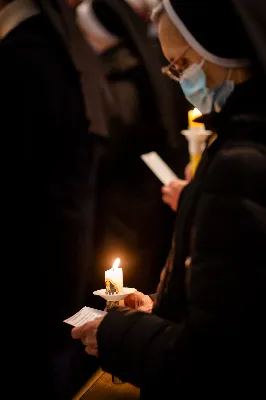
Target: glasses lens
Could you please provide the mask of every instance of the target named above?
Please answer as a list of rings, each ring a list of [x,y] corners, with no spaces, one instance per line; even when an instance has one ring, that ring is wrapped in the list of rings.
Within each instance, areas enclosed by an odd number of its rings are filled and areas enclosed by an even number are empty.
[[[169,74],[174,77],[179,79],[180,77],[180,70],[174,65],[170,67],[169,70]]]
[[[166,66],[168,67],[164,67],[161,69],[162,73],[166,75],[170,78],[175,80],[179,79],[180,75],[180,71],[174,66]]]

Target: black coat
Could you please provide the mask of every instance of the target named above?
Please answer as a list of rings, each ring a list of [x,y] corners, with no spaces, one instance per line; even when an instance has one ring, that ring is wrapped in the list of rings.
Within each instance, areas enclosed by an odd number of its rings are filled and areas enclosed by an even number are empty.
[[[30,371],[32,386],[35,382],[33,373],[37,372],[45,383],[40,386],[45,392],[53,378],[61,391],[68,386],[66,398],[70,398],[81,385],[83,379],[81,363],[70,335],[70,329],[62,321],[84,306],[87,293],[93,290],[93,256],[94,211],[98,145],[96,137],[88,132],[89,124],[85,115],[79,75],[59,38],[45,18],[40,15],[24,21],[0,42],[1,129],[2,141],[1,146],[7,179],[2,189],[6,215],[8,219],[5,231],[5,249],[10,267],[6,269],[6,283],[13,286],[9,297],[19,309],[16,318],[19,325],[25,327],[25,315],[32,311],[31,320],[27,320],[27,327],[20,332],[21,351],[25,350]],[[45,398],[61,398],[54,388]],[[30,362],[30,352],[35,352],[37,360]],[[40,354],[35,349],[42,347]],[[78,381],[75,386],[73,381],[76,377]],[[27,329],[34,330],[34,336]],[[56,377],[51,378],[54,369]],[[87,378],[90,369],[87,365]]]
[[[263,83],[248,82],[238,86],[222,112],[204,121],[218,133],[218,138],[206,151],[193,181],[183,193],[176,220],[174,269],[168,286],[154,316],[123,309],[111,311],[100,326],[98,334],[99,357],[103,369],[141,387],[143,398],[170,398],[170,393],[188,397],[193,393],[214,398],[218,394],[244,393],[252,388],[252,396],[263,384],[262,372],[260,364],[264,359],[265,351],[266,263],[265,247],[266,239],[266,133],[265,104]],[[192,256],[189,286],[185,286],[185,260],[188,255]]]

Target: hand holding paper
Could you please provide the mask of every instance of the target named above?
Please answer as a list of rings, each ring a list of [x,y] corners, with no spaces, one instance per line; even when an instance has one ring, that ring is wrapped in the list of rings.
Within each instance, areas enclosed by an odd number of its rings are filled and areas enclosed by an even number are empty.
[[[162,183],[166,186],[171,182],[179,178],[176,175],[169,167],[161,158],[156,152],[149,152],[151,153],[143,154],[141,158],[157,177]]]
[[[72,329],[72,335],[73,339],[77,339],[81,341],[85,347],[85,351],[90,355],[94,356],[98,356],[98,351],[97,336],[98,328],[104,318],[104,316],[100,317],[98,317],[98,318],[89,322],[87,322],[81,326],[78,326]]]
[[[171,182],[169,185],[162,187],[162,198],[163,202],[169,205],[173,211],[177,211],[179,200],[181,193],[186,185],[188,184],[188,181],[179,179],[175,179],[177,180]]]

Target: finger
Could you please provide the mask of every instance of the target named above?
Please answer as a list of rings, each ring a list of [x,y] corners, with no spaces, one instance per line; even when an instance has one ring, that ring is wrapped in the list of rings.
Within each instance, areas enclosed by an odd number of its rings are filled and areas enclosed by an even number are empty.
[[[139,305],[140,302],[138,301],[140,300],[135,297],[135,300],[134,309],[137,309]]]
[[[91,346],[87,346],[85,349],[86,353],[92,356],[98,357],[98,349],[92,348]]]
[[[97,345],[96,336],[92,337],[89,337],[87,336],[81,339],[82,343],[85,347],[88,346],[97,347]]]
[[[172,210],[172,211],[176,212],[177,210],[177,202],[176,204],[175,202],[170,205],[170,206]]]
[[[165,201],[172,201],[173,197],[172,194],[168,194],[163,197],[167,200]]]
[[[71,334],[73,339],[80,339],[90,334],[90,330],[91,331],[97,327],[97,320],[93,320],[95,321],[90,321],[79,327],[76,327],[72,329]]]
[[[171,188],[168,186],[164,186],[162,189],[162,193],[165,194],[171,193]]]
[[[145,305],[144,306],[140,306],[138,309],[138,311],[144,312],[147,313],[151,313],[152,311],[152,307],[150,304],[149,306]]]
[[[89,355],[98,356],[98,346],[93,345],[89,345],[85,347],[86,354],[87,352]]]
[[[171,189],[177,186],[179,182],[178,180],[173,180],[175,181],[171,181],[168,185],[168,188]]]
[[[137,309],[138,309],[138,308],[142,303],[143,305],[143,299],[144,295],[142,293],[137,296],[135,296],[135,303],[134,307],[135,306],[134,308]]]
[[[167,204],[168,205],[170,205],[171,201],[171,197],[170,199],[169,196],[163,196],[162,198],[163,202]]]
[[[84,335],[82,330],[81,327],[76,327],[71,330],[71,335],[73,339],[81,339]]]
[[[127,307],[131,308],[135,308],[135,295],[133,294],[131,294],[127,296],[124,300],[124,305]]]
[[[139,305],[142,304],[143,300],[143,298],[146,296],[142,293],[140,292],[136,292],[133,294],[131,294],[126,297],[124,301],[124,305],[127,307],[134,309]]]

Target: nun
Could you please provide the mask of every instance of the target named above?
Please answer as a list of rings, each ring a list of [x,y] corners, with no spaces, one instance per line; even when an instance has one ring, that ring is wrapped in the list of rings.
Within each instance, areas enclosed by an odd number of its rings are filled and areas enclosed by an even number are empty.
[[[161,200],[161,184],[139,157],[144,153],[155,150],[168,162],[178,175],[182,175],[187,159],[187,146],[179,132],[185,126],[187,118],[187,102],[177,86],[159,73],[163,64],[161,52],[154,39],[148,38],[147,25],[139,15],[131,8],[132,2],[98,0],[94,1],[88,0],[77,7],[77,22],[86,39],[98,56],[104,69],[116,110],[114,118],[110,118],[106,152],[101,163],[99,179],[99,195],[97,221],[98,229],[96,246],[98,279],[96,287],[101,287],[106,267],[112,265],[114,259],[118,257],[124,262],[124,278],[128,285],[145,292],[155,292],[163,263],[171,245],[171,239],[175,215]],[[101,304],[93,304],[101,308]]]
[[[155,15],[162,49],[168,61],[168,76],[179,83],[187,99],[203,113],[202,121],[210,126],[217,134],[216,140],[206,149],[193,181],[184,189],[177,212],[174,242],[157,291],[152,314],[122,308],[114,309],[103,318],[71,331],[74,338],[82,338],[87,352],[98,356],[103,369],[141,388],[141,399],[178,398],[200,396],[207,398],[238,396],[258,397],[264,392],[264,373],[261,363],[265,358],[266,260],[265,250],[266,236],[266,142],[265,95],[266,89],[265,36],[266,13],[264,0],[233,0],[196,2],[192,0],[164,0]],[[185,279],[187,269],[189,273],[189,279]]]

